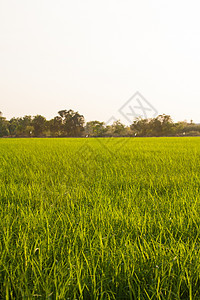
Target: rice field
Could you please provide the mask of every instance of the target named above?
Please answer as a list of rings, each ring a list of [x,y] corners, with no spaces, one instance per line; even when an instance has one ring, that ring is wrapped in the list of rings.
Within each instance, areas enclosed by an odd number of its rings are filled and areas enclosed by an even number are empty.
[[[200,299],[200,138],[152,138],[40,139],[0,139],[0,291],[0,299],[153,299]]]

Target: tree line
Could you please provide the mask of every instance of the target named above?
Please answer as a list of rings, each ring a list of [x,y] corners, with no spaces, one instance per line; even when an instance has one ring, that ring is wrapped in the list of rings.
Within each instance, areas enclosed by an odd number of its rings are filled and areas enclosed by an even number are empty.
[[[97,120],[86,122],[84,116],[70,109],[71,110],[63,110],[59,111],[57,116],[50,120],[47,120],[43,115],[30,116],[26,116],[18,118],[12,118],[8,120],[0,113],[0,137],[121,137],[137,137],[181,136],[200,136],[200,124],[194,124],[192,120],[189,123],[185,121],[175,123],[169,115],[162,114],[150,119],[144,119],[140,117],[134,119],[131,125],[127,126],[121,123],[120,120],[114,121],[112,125],[107,125],[103,122]]]

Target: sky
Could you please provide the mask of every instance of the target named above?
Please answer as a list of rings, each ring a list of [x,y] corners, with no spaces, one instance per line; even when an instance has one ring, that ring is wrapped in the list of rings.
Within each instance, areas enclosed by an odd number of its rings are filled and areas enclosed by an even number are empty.
[[[108,122],[112,119],[119,119],[125,123],[130,121],[121,110],[127,105],[127,109],[138,106],[136,103],[151,108],[158,114],[170,114],[174,121],[186,120],[200,123],[200,20],[199,16],[200,4],[199,0],[104,0],[98,1],[92,0],[0,0],[0,110],[6,118],[40,114],[49,119],[55,116],[60,109],[72,109],[85,116],[86,121],[97,120]],[[138,91],[140,99],[132,97]],[[135,116],[140,116],[139,112],[134,109]],[[146,113],[151,114],[150,108]]]

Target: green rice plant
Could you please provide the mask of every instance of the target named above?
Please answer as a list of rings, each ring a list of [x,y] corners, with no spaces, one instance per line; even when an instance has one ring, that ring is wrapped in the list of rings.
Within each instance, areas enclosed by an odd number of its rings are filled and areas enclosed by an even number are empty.
[[[200,137],[185,138],[117,138],[75,139],[71,138],[61,139],[0,139],[0,299],[179,299],[200,299],[200,174]]]

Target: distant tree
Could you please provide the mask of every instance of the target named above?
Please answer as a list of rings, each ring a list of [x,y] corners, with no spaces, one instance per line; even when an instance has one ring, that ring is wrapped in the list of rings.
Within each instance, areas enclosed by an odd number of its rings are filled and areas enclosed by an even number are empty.
[[[34,131],[34,127],[32,126],[26,126],[25,135],[26,136],[30,137],[33,136]]]
[[[19,136],[29,136],[31,135],[30,132],[33,131],[32,122],[32,117],[30,116],[25,116],[21,118],[19,118],[18,117],[17,122],[16,135]]]
[[[58,113],[62,119],[62,135],[72,137],[81,137],[84,131],[84,116],[79,114],[78,112],[74,112],[74,111],[70,109],[71,110],[62,110],[58,112]]]
[[[21,122],[23,126],[24,130],[25,130],[27,126],[31,126],[32,122],[32,117],[29,115],[25,115],[22,119],[21,117]]]
[[[44,135],[51,136],[58,136],[79,137],[85,135],[83,134],[93,137],[101,137],[105,136],[109,137],[116,136],[128,136],[126,137],[135,136],[200,136],[200,124],[194,123],[191,119],[190,122],[184,121],[174,123],[170,115],[163,114],[151,119],[136,118],[130,126],[126,126],[118,120],[111,125],[105,125],[105,123],[96,120],[88,122],[84,125],[84,116],[70,109],[71,110],[63,110],[59,111],[57,116],[47,122],[46,118],[40,115],[33,117],[25,115],[24,117],[17,118],[13,117],[8,121],[3,117],[0,111],[0,137],[5,136],[23,137],[40,136]]]
[[[151,120],[149,119],[143,119],[140,117],[139,117],[135,119],[133,123],[130,127],[134,134],[138,136],[149,136],[151,131],[150,132],[150,128],[149,124]]]
[[[106,125],[105,129],[105,133],[104,136],[108,137],[112,137],[113,135],[113,130],[112,125]]]
[[[30,116],[26,116],[28,115],[25,116],[21,119],[22,133],[24,136],[32,136],[34,129],[34,127],[32,125],[32,117]]]
[[[62,134],[63,130],[63,121],[61,116],[57,116],[55,117],[49,121],[48,122],[48,126],[52,137],[53,136],[60,136]]]
[[[92,137],[93,136],[97,136],[95,137],[100,136],[98,137],[104,136],[105,132],[106,131],[104,122],[102,122],[95,120],[96,121],[91,121],[87,122],[85,128],[85,132],[87,135]]]
[[[126,129],[125,125],[120,122],[120,120],[116,120],[118,121],[114,121],[111,127],[112,127],[113,134],[118,136],[122,136],[124,133],[125,135]]]
[[[182,136],[185,132],[185,135],[189,136],[189,135],[193,136],[194,135],[199,135],[200,131],[200,124],[194,124],[193,122],[187,123],[187,121],[182,121],[178,122],[174,124],[175,128],[175,134],[178,136]]]
[[[139,136],[164,136],[173,135],[175,131],[175,126],[170,116],[168,115],[162,114],[164,115],[160,115],[155,118],[149,119],[136,118],[131,126],[132,131],[136,133],[138,137]]]
[[[0,137],[7,136],[9,135],[9,131],[8,126],[9,124],[7,120],[5,120],[7,119],[3,117],[1,111],[0,113]]]
[[[159,115],[156,119],[158,119],[160,121],[161,125],[161,134],[164,135],[171,135],[173,133],[174,125],[174,124],[170,115],[162,114],[163,115]]]
[[[9,124],[9,132],[11,136],[16,136],[17,134],[17,129],[19,125],[19,118],[16,118],[14,117],[10,119]]]
[[[33,119],[32,121],[33,131],[34,136],[42,136],[44,133],[46,129],[46,118],[40,115],[36,115]]]

